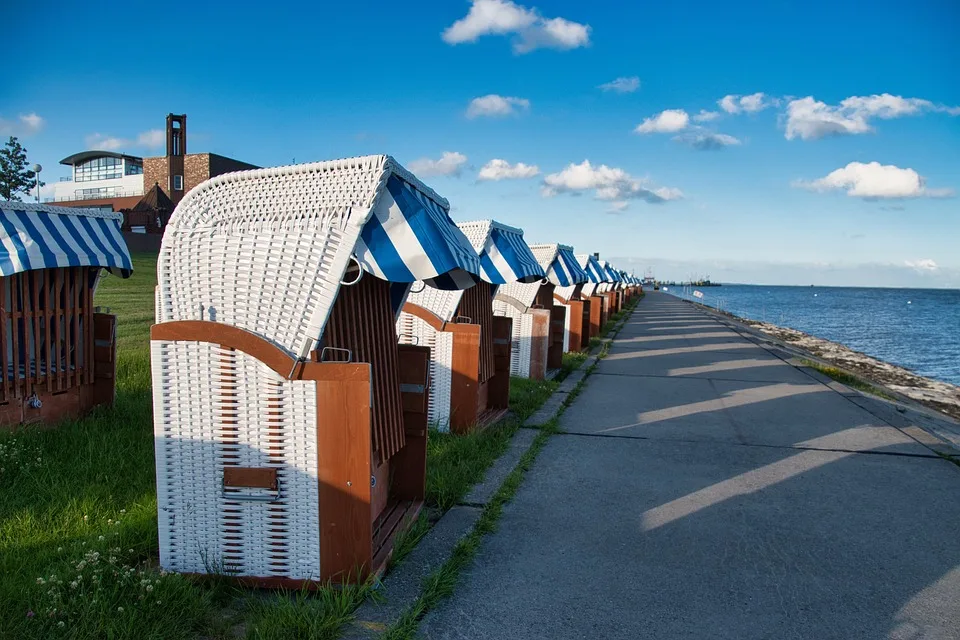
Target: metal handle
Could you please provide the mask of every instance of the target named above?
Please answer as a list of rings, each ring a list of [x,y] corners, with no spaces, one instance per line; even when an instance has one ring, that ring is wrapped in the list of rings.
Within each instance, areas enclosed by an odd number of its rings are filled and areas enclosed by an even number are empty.
[[[414,341],[415,342],[409,343],[415,346],[419,346],[420,337],[417,335],[405,333],[398,334],[398,338],[402,340],[405,337]],[[407,342],[403,344],[408,344]]]
[[[339,360],[335,362],[346,362],[348,363],[352,361],[352,352],[350,349],[330,347],[325,347],[321,350],[320,357],[320,362],[329,362],[324,358],[328,352],[343,352],[347,354],[347,358],[346,361],[341,361]]]
[[[346,282],[342,280],[339,282],[343,286],[351,286],[356,284],[360,281],[363,276],[364,272],[357,258],[351,255],[350,259],[355,262],[358,270],[358,274],[356,278],[350,282]]]
[[[422,285],[420,289],[416,289],[416,291],[411,285],[410,293],[419,293],[425,290],[427,286],[426,282],[422,281],[417,281]]]
[[[460,324],[462,323],[467,324],[471,324],[473,319],[467,316],[457,316],[454,320],[455,323]]]
[[[235,493],[231,492],[227,492],[226,487],[221,487],[221,495],[226,500],[248,502],[260,502],[267,503],[279,501],[282,495],[279,488],[274,492],[266,494],[262,493],[255,494],[251,494],[239,492]]]

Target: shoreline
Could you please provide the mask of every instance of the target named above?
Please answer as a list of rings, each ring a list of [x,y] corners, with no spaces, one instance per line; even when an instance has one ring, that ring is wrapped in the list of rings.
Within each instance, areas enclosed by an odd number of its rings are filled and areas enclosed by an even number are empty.
[[[811,335],[798,330],[741,317],[709,306],[687,301],[711,312],[733,320],[785,344],[805,352],[811,356],[880,388],[885,389],[934,411],[938,414],[960,422],[960,386],[919,375],[905,368],[881,360],[838,343]]]

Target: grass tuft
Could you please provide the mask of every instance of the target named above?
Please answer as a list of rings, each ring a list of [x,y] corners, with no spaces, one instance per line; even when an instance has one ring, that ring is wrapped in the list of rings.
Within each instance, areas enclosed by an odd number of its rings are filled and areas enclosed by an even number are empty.
[[[830,378],[847,386],[884,399],[893,401],[897,400],[897,398],[878,387],[860,378],[838,368],[821,364],[811,360],[803,359],[800,364],[816,370]]]

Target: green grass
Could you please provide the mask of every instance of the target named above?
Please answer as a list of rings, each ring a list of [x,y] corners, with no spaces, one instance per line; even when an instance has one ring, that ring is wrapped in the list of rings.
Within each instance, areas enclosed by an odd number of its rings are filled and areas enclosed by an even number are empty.
[[[832,379],[847,386],[884,399],[895,401],[896,398],[882,389],[860,378],[840,369],[809,360],[804,359],[800,362],[805,366],[812,368]]]
[[[154,321],[155,255],[134,255],[134,275],[125,281],[109,275],[100,282],[95,302],[118,316],[117,401],[112,408],[99,410],[82,420],[65,422],[50,430],[26,430],[0,437],[0,638],[22,640],[57,638],[127,638],[167,640],[245,636],[249,638],[332,638],[369,593],[369,586],[321,590],[310,593],[265,593],[240,590],[224,580],[195,580],[157,570],[157,529],[149,345],[149,329]],[[425,533],[438,515],[461,499],[505,448],[519,424],[516,420],[465,437],[431,431],[428,447],[427,513],[397,543],[395,559],[401,560]],[[532,414],[558,384],[512,380],[510,406],[520,420]]]
[[[119,317],[117,401],[112,409],[100,409],[82,420],[65,422],[51,430],[25,430],[0,437],[0,503],[0,638],[190,638],[217,625],[212,620],[219,594],[179,576],[162,576],[155,568],[157,540],[148,338],[153,316],[154,259],[135,255],[135,275],[126,281],[108,275],[99,285],[95,304],[110,307]],[[138,581],[151,580],[151,600],[129,584],[131,568]],[[92,550],[100,555],[94,566],[83,558]]]

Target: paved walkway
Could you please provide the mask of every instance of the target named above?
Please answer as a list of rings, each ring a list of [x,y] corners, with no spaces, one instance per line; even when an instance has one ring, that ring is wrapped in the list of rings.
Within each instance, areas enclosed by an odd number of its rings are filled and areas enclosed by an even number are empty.
[[[497,532],[485,538],[475,564],[465,573],[454,595],[426,617],[419,631],[424,638],[579,638],[602,639],[745,638],[930,639],[960,638],[960,470],[902,432],[711,317],[667,295],[652,292],[641,302],[575,403],[562,415],[563,434],[552,437],[504,513]]]

